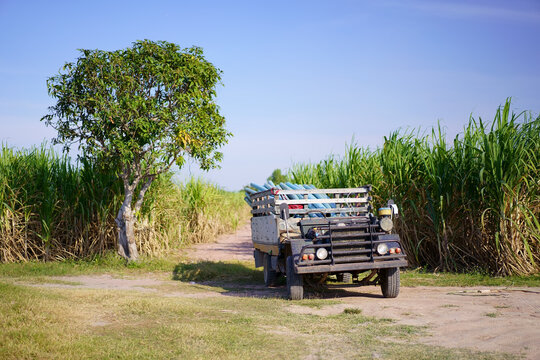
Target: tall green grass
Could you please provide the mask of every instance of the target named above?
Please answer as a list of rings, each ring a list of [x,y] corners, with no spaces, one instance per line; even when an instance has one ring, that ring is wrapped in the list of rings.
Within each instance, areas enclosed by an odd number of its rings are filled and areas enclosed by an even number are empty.
[[[75,166],[67,156],[61,156],[45,146],[20,151],[3,145],[0,149],[0,262],[22,261],[31,259],[48,260],[71,258],[81,258],[115,249],[117,232],[114,219],[122,200],[122,187],[113,171],[83,160]],[[193,179],[181,185],[174,184],[169,173],[157,179],[149,191],[138,221],[136,232],[137,245],[143,254],[156,255],[189,242],[209,241],[218,234],[232,230],[249,215],[249,210],[242,200],[242,194],[222,191],[217,186]]]
[[[482,270],[501,275],[538,273],[540,265],[540,117],[533,118],[528,112],[512,113],[509,100],[496,111],[494,120],[490,123],[471,117],[463,132],[449,142],[440,125],[428,135],[413,131],[396,131],[385,137],[383,148],[372,151],[363,149],[354,143],[348,146],[344,157],[331,156],[316,164],[294,164],[288,175],[297,183],[312,183],[319,187],[346,187],[370,184],[374,187],[375,205],[380,206],[389,198],[394,198],[403,213],[397,222],[397,229],[404,241],[412,264],[443,270]]]

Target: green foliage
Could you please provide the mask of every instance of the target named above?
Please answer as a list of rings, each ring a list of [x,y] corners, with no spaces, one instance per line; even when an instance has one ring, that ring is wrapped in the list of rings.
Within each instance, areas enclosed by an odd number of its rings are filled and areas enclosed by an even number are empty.
[[[271,181],[275,184],[279,184],[283,182],[283,183],[288,181],[288,177],[286,174],[282,174],[282,173],[281,169],[275,169],[267,180]]]
[[[533,118],[527,113],[515,114],[511,112],[509,99],[496,113],[494,120],[490,125],[471,117],[463,132],[449,142],[440,126],[432,130],[430,135],[396,131],[385,137],[384,148],[370,151],[355,144],[349,145],[343,158],[332,156],[316,164],[295,164],[289,174],[294,182],[311,183],[320,188],[345,187],[373,184],[374,205],[378,207],[391,197],[400,206],[402,216],[397,221],[397,230],[407,246],[410,263],[442,270],[462,270],[481,269],[500,275],[537,273],[540,269],[540,167],[540,117]]]
[[[143,174],[156,174],[166,171],[175,160],[181,165],[186,155],[198,160],[205,169],[215,166],[222,156],[216,149],[225,143],[229,134],[224,128],[225,121],[214,101],[215,89],[220,80],[220,71],[204,58],[202,49],[197,47],[181,49],[178,45],[162,41],[156,42],[146,40],[134,42],[131,48],[114,51],[92,50],[80,50],[81,56],[73,63],[66,63],[59,74],[47,79],[49,94],[58,101],[42,119],[58,131],[56,142],[68,145],[78,141],[85,155],[107,160],[132,170],[132,175]]]

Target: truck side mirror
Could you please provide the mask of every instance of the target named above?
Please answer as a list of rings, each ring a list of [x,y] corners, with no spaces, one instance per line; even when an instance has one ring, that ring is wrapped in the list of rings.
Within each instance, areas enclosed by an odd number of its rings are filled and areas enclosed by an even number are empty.
[[[393,199],[389,199],[387,203],[388,207],[391,208],[392,212],[392,216],[397,218],[398,216],[399,218],[399,211],[398,207],[395,203]]]
[[[399,218],[399,210],[397,205],[395,204],[391,204],[390,206],[392,210],[393,217],[397,218],[398,216]]]

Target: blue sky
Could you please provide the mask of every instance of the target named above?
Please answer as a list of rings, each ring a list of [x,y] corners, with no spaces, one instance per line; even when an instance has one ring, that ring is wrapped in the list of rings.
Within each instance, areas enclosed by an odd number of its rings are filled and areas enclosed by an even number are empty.
[[[540,111],[540,1],[534,1],[152,1],[0,1],[0,141],[16,147],[28,147],[54,137],[55,132],[39,121],[53,101],[47,94],[45,79],[55,74],[64,63],[77,59],[79,48],[114,50],[127,47],[137,39],[166,40],[187,47],[194,45],[202,47],[208,60],[222,70],[224,86],[218,89],[218,102],[227,121],[227,128],[235,135],[223,149],[224,159],[221,169],[202,174],[193,163],[182,169],[179,176],[200,175],[233,191],[250,182],[263,183],[275,167],[285,169],[295,162],[317,161],[332,153],[340,155],[353,136],[359,144],[373,148],[381,145],[384,136],[399,128],[430,128],[440,121],[451,137],[460,132],[470,114],[491,120],[497,107],[511,95],[515,110]]]

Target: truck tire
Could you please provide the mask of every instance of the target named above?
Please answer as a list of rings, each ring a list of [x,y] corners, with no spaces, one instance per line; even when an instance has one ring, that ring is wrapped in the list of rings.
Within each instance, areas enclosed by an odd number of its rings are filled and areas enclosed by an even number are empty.
[[[389,268],[385,269],[380,269],[379,275],[381,278],[381,288],[384,298],[395,298],[398,296],[400,287],[400,273],[399,268]]]
[[[263,267],[264,281],[266,286],[274,286],[276,282],[277,277],[277,273],[276,271],[272,269],[271,260],[271,256],[266,253],[264,254]]]
[[[294,261],[293,256],[288,256],[286,262],[286,280],[287,286],[288,298],[292,300],[303,300],[303,279],[302,275],[296,274],[294,270]]]

